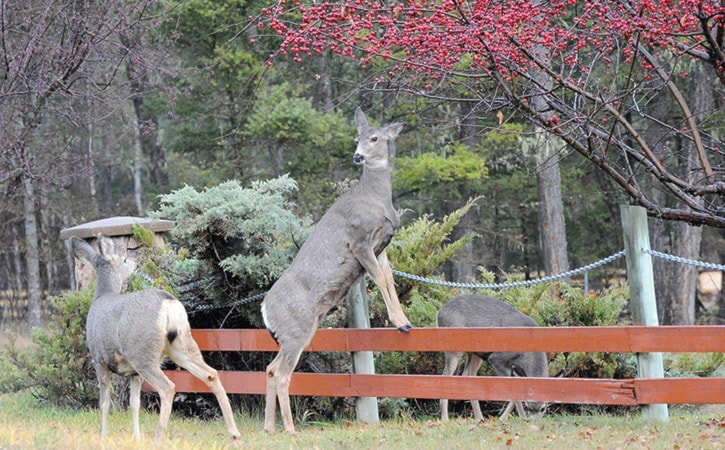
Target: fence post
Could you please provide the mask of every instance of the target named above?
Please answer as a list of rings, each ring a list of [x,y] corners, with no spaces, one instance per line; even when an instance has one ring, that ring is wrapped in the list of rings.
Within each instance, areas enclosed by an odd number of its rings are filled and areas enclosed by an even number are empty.
[[[365,285],[364,276],[360,280],[353,285],[348,295],[349,315],[349,326],[353,328],[370,328],[370,322],[367,296],[365,292]],[[356,401],[356,412],[357,420],[361,422],[372,423],[379,423],[378,403],[376,397],[358,397]],[[363,374],[375,374],[373,351],[352,352],[353,366],[354,373]]]
[[[646,210],[640,206],[620,205],[626,258],[627,276],[630,289],[630,307],[634,323],[649,326],[659,326],[654,284],[652,257],[644,251],[650,250],[650,243]],[[662,353],[637,353],[638,362],[637,377],[642,378],[664,378]],[[668,410],[666,404],[652,404],[642,406],[642,415],[644,419],[668,422]]]

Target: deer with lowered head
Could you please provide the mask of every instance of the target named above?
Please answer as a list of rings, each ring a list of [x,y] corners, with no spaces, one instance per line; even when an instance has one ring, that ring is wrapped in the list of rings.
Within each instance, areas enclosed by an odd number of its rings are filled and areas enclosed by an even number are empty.
[[[147,381],[158,393],[160,398],[160,415],[156,435],[156,440],[161,440],[165,434],[171,412],[176,386],[160,369],[162,358],[167,357],[205,383],[216,396],[222,411],[228,434],[236,445],[240,444],[241,436],[235,424],[230,404],[216,370],[206,364],[197,344],[193,338],[186,311],[182,303],[168,292],[156,289],[147,289],[121,295],[122,287],[137,267],[134,262],[115,253],[113,240],[105,235],[98,234],[98,252],[86,241],[77,237],[71,237],[73,253],[96,270],[96,283],[94,297],[87,316],[86,329],[86,340],[95,368],[100,389],[101,429],[102,438],[107,435],[107,418],[110,405],[110,392],[111,372],[130,378],[130,403],[133,419],[133,435],[138,441],[141,437],[139,423],[140,396],[143,379]]]
[[[289,385],[291,377],[304,349],[311,341],[322,317],[333,307],[343,300],[354,283],[367,272],[381,291],[391,323],[401,331],[408,331],[412,326],[401,308],[394,285],[393,275],[385,250],[399,224],[399,217],[392,204],[392,190],[389,163],[389,151],[403,127],[399,122],[380,127],[371,127],[361,109],[355,110],[355,122],[358,132],[357,147],[353,157],[354,163],[363,165],[363,172],[358,182],[340,196],[318,222],[288,268],[270,289],[262,303],[261,310],[265,325],[280,346],[278,354],[268,366],[264,429],[268,432],[275,431],[276,402],[279,401],[285,432],[295,433],[289,398]]]
[[[437,327],[534,327],[538,325],[534,320],[509,304],[491,297],[476,295],[460,295],[450,300],[439,309],[436,318]],[[484,353],[468,352],[467,361],[461,375],[466,376],[475,376],[484,360],[489,362],[498,376],[549,377],[548,359],[545,352],[500,352]],[[517,413],[524,418],[537,418],[544,414],[547,403],[528,401],[513,401],[508,404],[500,418],[506,418],[515,406]],[[443,375],[453,375],[464,352],[446,352]],[[448,421],[448,399],[440,399],[441,420]],[[480,421],[483,417],[478,400],[471,400],[475,418]]]

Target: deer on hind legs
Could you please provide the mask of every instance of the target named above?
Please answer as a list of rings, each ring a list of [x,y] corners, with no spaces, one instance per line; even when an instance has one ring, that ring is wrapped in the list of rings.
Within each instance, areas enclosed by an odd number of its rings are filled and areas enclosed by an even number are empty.
[[[265,325],[280,346],[279,352],[267,368],[267,382],[264,429],[268,432],[275,432],[276,404],[278,400],[285,431],[295,433],[289,398],[290,379],[304,349],[310,342],[319,324],[320,318],[345,298],[352,285],[366,273],[370,275],[382,294],[391,323],[400,330],[407,332],[412,326],[401,308],[394,285],[392,272],[385,250],[399,224],[399,217],[392,203],[392,189],[389,165],[389,151],[403,127],[399,122],[380,127],[371,127],[361,109],[357,108],[354,118],[358,133],[357,146],[353,159],[354,163],[363,165],[363,172],[359,181],[339,197],[316,225],[288,268],[271,288],[260,307]]]
[[[96,270],[96,285],[93,301],[88,313],[86,325],[86,341],[94,363],[100,389],[101,429],[102,438],[107,435],[107,418],[110,405],[110,380],[111,372],[130,378],[130,402],[133,419],[133,434],[136,440],[140,439],[139,415],[141,386],[144,379],[157,390],[160,398],[160,415],[155,440],[160,441],[165,434],[171,412],[175,389],[173,382],[164,374],[160,367],[161,360],[166,356],[204,382],[215,395],[221,408],[228,433],[235,445],[239,446],[241,437],[235,423],[228,397],[219,379],[217,371],[205,363],[197,344],[193,339],[185,308],[180,301],[166,291],[151,289],[121,294],[122,286],[135,270],[135,263],[115,254],[113,240],[99,233],[98,238],[99,253],[84,240],[76,237],[71,237],[73,253]]]
[[[491,297],[476,295],[460,295],[452,299],[442,306],[436,316],[437,327],[534,327],[538,325],[534,320],[509,304]],[[489,362],[498,376],[527,377],[549,377],[548,359],[545,352],[504,352],[482,353],[468,352],[467,361],[461,375],[466,376],[475,376],[484,360]],[[514,407],[521,418],[536,418],[543,415],[548,403],[529,401],[511,401],[501,415],[502,419],[508,416]],[[446,352],[443,375],[453,375],[464,352]],[[448,421],[448,399],[440,399],[441,421]],[[471,400],[475,419],[481,421],[483,417],[478,400]]]

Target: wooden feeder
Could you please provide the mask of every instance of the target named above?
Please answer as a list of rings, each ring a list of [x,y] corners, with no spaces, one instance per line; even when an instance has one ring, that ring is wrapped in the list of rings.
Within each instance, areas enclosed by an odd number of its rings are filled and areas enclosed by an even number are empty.
[[[60,233],[59,237],[64,240],[74,236],[87,240],[92,246],[97,247],[97,234],[103,234],[113,239],[116,253],[123,257],[136,260],[138,251],[142,244],[133,235],[133,226],[139,226],[154,232],[154,246],[161,247],[166,246],[163,234],[174,226],[174,222],[169,220],[133,217],[129,216],[119,216],[94,221],[64,229]],[[93,280],[93,269],[79,259],[75,258],[75,273],[76,289],[81,290],[90,284]]]

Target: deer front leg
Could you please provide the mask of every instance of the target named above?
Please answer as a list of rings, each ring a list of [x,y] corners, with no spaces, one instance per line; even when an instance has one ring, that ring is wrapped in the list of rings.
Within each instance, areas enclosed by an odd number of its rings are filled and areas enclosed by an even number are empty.
[[[99,387],[99,407],[101,411],[101,435],[103,439],[107,436],[107,419],[110,406],[110,371],[107,366],[100,364],[95,365]]]
[[[386,301],[386,308],[387,306],[389,316],[391,316],[391,308],[392,306],[392,313],[401,316],[401,320],[405,321],[405,329],[401,330],[402,332],[414,327],[412,325],[405,315],[400,304],[395,287],[392,269],[388,260],[386,251],[384,250],[378,257],[378,262],[384,276],[386,288],[389,296],[391,306]]]
[[[140,427],[139,422],[140,400],[142,380],[139,376],[132,376],[130,379],[130,396],[129,400],[132,413],[133,431],[134,438],[137,440],[141,439]]]
[[[511,412],[513,411],[515,404],[513,401],[510,401],[500,416],[500,420],[504,420],[507,419]]]
[[[401,331],[406,332],[413,327],[403,311],[396,293],[394,283],[392,271],[385,251],[382,251],[378,257],[376,258],[371,248],[360,252],[356,252],[352,249],[354,255],[373,280],[378,287],[383,297],[390,321]]]

